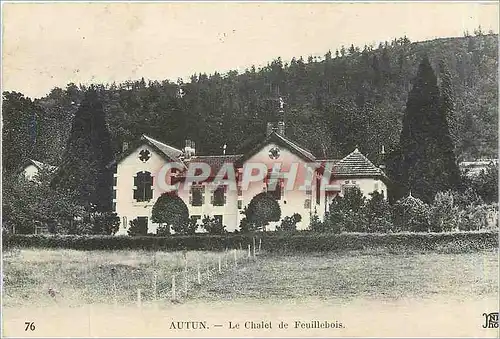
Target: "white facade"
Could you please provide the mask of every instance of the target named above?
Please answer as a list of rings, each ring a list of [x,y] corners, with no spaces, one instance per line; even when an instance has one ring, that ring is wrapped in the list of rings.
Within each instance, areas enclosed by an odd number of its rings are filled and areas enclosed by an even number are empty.
[[[316,161],[311,154],[285,138],[273,133],[250,153],[241,156],[228,156],[234,159],[242,158],[234,170],[241,174],[245,165],[254,163],[263,164],[270,170],[275,166],[280,166],[280,177],[284,185],[277,199],[281,209],[281,219],[299,212],[303,220],[297,224],[297,229],[306,229],[309,225],[311,214],[316,212],[322,219],[332,198],[337,194],[342,195],[345,187],[357,186],[368,199],[371,192],[380,190],[387,198],[387,190],[384,174],[356,150],[339,162],[345,174],[333,175],[333,179],[327,182],[332,186],[333,191],[318,190],[317,186],[322,178],[320,174],[314,175],[310,185],[304,186],[304,180],[307,176],[306,164]],[[184,160],[181,151],[145,136],[141,145],[131,150],[121,159],[117,161],[114,188],[114,209],[122,221],[118,234],[127,234],[130,221],[138,217],[147,218],[148,233],[156,233],[158,225],[151,221],[152,208],[159,196],[163,193],[160,174],[162,167],[169,162],[174,162],[189,165],[188,161]],[[222,206],[215,206],[214,195],[215,184],[210,180],[201,184],[204,199],[195,203],[190,189],[184,189],[184,185],[176,192],[188,207],[190,215],[199,217],[199,223],[206,214],[211,217],[218,216],[229,232],[239,229],[240,222],[243,217],[241,213],[255,195],[267,190],[267,185],[264,180],[250,183],[247,189],[242,188],[237,190],[227,189],[224,194],[225,198]],[[146,201],[138,201],[133,197],[137,188],[133,183],[144,176],[152,176],[151,194]],[[360,173],[358,178],[351,168],[360,168],[348,164],[352,159],[362,162],[373,174]],[[297,169],[295,178],[290,185],[287,178],[293,171],[293,166]],[[210,160],[225,159],[223,155],[211,157],[198,157]],[[274,230],[280,221],[269,224],[267,230]],[[277,155],[270,155],[273,150],[278,150]],[[194,156],[190,161],[194,161],[198,158]],[[203,231],[199,227],[198,232]]]

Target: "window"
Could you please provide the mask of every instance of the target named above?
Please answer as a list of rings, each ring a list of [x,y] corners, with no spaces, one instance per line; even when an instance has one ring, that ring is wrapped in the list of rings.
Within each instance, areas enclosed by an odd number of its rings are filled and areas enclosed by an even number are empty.
[[[238,209],[242,209],[242,200],[238,200],[237,203],[237,207]]]
[[[128,226],[127,217],[122,217],[122,223],[124,228],[126,229]]]
[[[152,192],[153,178],[150,172],[145,171],[143,172],[138,172],[134,178],[134,186],[136,187],[134,190],[134,199],[139,202],[148,201],[152,199]]]
[[[283,184],[282,179],[274,179],[270,180],[268,177],[267,184],[267,192],[271,194],[276,200],[281,200],[283,194],[282,189],[283,189],[282,184]]]
[[[224,206],[226,201],[225,192],[225,190],[226,186],[218,186],[214,191],[212,197],[212,205],[215,206]]]
[[[238,196],[242,196],[242,188],[240,183],[238,183],[237,190],[237,192]]]
[[[205,186],[201,185],[194,185],[194,184],[191,186],[190,203],[193,206],[202,206],[204,201],[204,196]]]
[[[305,199],[304,206],[305,209],[310,209],[311,207],[311,199],[307,198],[309,199]]]
[[[316,181],[316,204],[320,205],[321,195],[321,182],[320,178],[317,178]]]

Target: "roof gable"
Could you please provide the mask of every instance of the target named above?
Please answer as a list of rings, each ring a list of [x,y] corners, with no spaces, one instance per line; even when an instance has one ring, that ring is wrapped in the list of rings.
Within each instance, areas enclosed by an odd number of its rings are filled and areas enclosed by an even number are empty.
[[[176,148],[169,145],[163,143],[146,135],[142,135],[141,139],[141,143],[134,147],[130,147],[127,151],[122,153],[119,157],[108,166],[119,163],[126,158],[145,143],[151,147],[161,156],[167,160],[177,162],[181,164],[185,167],[185,164],[182,162],[181,157],[184,153],[182,151]]]
[[[254,155],[258,153],[262,148],[271,143],[274,143],[285,148],[302,159],[313,162],[315,159],[314,155],[308,150],[302,147],[283,136],[273,131],[261,142],[257,145],[251,150],[245,154],[236,161],[236,166],[242,166],[245,161],[249,159]]]

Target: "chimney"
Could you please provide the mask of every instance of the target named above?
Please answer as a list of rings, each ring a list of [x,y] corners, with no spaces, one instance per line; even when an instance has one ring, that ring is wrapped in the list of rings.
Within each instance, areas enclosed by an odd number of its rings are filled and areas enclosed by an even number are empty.
[[[123,142],[122,145],[122,152],[126,152],[128,150],[128,146],[129,146],[128,142]]]
[[[281,135],[281,136],[285,136],[285,125],[284,121],[279,121],[278,124],[277,133]]]
[[[194,141],[192,141],[188,139],[188,140],[185,141],[184,154],[184,159],[189,159],[193,156],[195,155],[195,145]]]
[[[379,165],[378,167],[383,170],[385,170],[385,162],[386,158],[385,147],[386,146],[382,145],[379,157]]]

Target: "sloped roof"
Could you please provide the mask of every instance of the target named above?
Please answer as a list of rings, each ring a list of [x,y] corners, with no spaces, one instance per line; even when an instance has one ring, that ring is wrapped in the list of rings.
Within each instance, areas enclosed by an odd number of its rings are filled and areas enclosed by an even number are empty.
[[[176,159],[180,157],[183,153],[182,151],[176,148],[169,145],[163,143],[157,140],[143,134],[142,138],[146,140],[157,148],[167,156],[173,159]]]
[[[204,155],[198,156],[194,156],[190,158],[189,163],[204,163],[209,165],[211,169],[211,174],[215,176],[217,174],[224,164],[228,163],[233,164],[237,160],[242,157],[241,153],[240,155],[222,155],[208,156]]]
[[[370,177],[385,176],[384,172],[379,168],[377,167],[356,148],[354,151],[341,160],[336,163],[333,169],[333,175],[339,177],[359,177],[361,176],[366,177]]]
[[[140,140],[144,141],[152,147],[162,156],[166,158],[177,162],[185,166],[181,159],[180,159],[183,154],[184,153],[180,150],[143,134]],[[108,167],[119,163],[128,156],[136,150],[140,145],[136,144],[136,145],[131,147],[124,153],[120,154],[118,158],[107,165]]]
[[[263,140],[257,145],[253,149],[242,156],[237,160],[237,166],[241,166],[244,162],[250,158],[255,154],[260,151],[263,147],[271,142],[273,142],[279,145],[287,148],[293,153],[302,158],[312,162],[315,161],[315,156],[308,150],[300,146],[294,142],[283,136],[279,134],[275,131],[273,131]]]

